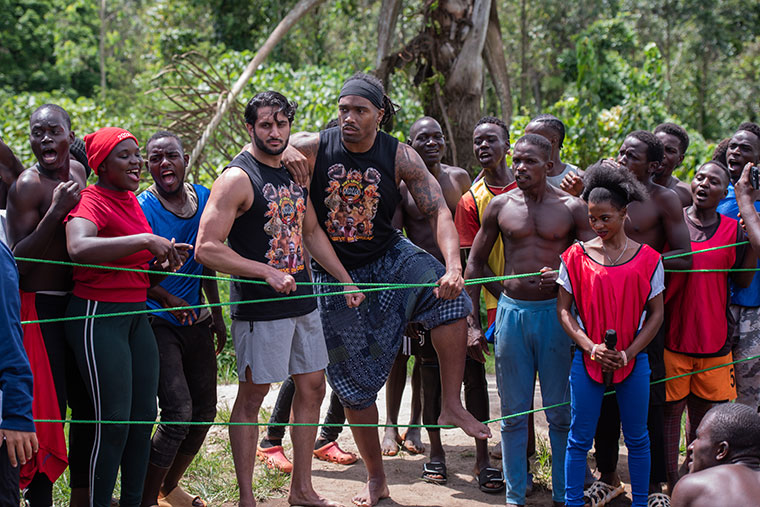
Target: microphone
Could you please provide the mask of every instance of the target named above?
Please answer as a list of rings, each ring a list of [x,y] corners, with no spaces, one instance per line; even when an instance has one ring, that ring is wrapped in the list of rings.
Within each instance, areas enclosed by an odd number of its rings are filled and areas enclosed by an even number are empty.
[[[604,342],[607,349],[610,350],[615,350],[617,342],[617,332],[613,329],[608,329],[605,334]],[[604,384],[608,387],[612,385],[613,375],[614,372],[610,371],[611,372],[603,372],[603,376]]]

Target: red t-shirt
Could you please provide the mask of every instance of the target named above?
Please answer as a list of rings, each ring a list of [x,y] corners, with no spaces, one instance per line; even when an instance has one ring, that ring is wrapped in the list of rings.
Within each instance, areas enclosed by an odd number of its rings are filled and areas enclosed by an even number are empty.
[[[94,223],[98,230],[97,237],[119,237],[153,232],[133,192],[129,191],[114,191],[93,185],[82,190],[80,201],[69,214],[65,221],[75,218],[84,218]],[[149,282],[147,273],[127,272],[94,268],[74,267],[73,272],[74,287],[73,295],[85,299],[106,302],[122,302],[129,303],[146,301]],[[103,265],[125,268],[148,269],[148,264],[155,256],[147,250],[143,250]]]

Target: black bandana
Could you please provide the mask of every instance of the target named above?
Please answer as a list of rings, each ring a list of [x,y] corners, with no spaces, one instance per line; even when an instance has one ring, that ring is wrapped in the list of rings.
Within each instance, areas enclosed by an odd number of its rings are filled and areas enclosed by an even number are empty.
[[[343,84],[340,94],[339,99],[345,96],[353,95],[363,97],[370,101],[373,105],[379,109],[383,109],[383,92],[376,86],[361,79],[352,79]]]

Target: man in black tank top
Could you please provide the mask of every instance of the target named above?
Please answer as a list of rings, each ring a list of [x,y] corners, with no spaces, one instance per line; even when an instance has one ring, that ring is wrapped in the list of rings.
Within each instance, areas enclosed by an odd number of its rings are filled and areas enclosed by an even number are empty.
[[[319,224],[331,240],[339,257],[357,282],[412,283],[438,283],[435,289],[418,287],[369,293],[367,302],[356,309],[347,309],[337,297],[327,295],[333,288],[319,285],[315,288],[325,296],[318,299],[329,354],[328,379],[343,403],[350,423],[377,424],[376,394],[384,384],[399,348],[406,322],[417,322],[429,329],[441,364],[442,405],[439,423],[460,426],[468,435],[481,439],[491,437],[487,426],[477,421],[461,404],[460,393],[466,354],[466,316],[472,304],[464,291],[457,232],[438,183],[413,148],[378,130],[379,125],[393,116],[394,106],[385,95],[379,79],[363,74],[355,74],[344,83],[339,100],[339,126],[316,134],[304,133],[292,137],[294,149],[285,152],[286,166],[301,184],[309,182]],[[399,185],[403,180],[421,213],[428,219],[445,262],[445,266],[401,236],[391,225],[393,213],[400,199]],[[373,505],[390,494],[384,473],[378,431],[371,427],[352,427],[355,440],[369,472],[367,486],[352,499],[356,505]],[[321,269],[314,269],[315,282],[332,281]],[[352,234],[345,234],[347,224]]]
[[[271,382],[280,382],[291,376],[297,386],[293,406],[294,423],[318,423],[320,405],[324,394],[324,368],[327,362],[327,353],[314,298],[250,303],[254,300],[312,293],[310,286],[299,283],[309,281],[303,254],[305,247],[315,260],[343,284],[339,289],[358,291],[317,222],[307,190],[294,182],[281,164],[281,154],[287,145],[296,106],[279,93],[270,91],[257,94],[246,107],[245,119],[251,142],[227,167],[214,184],[200,223],[195,258],[205,266],[232,275],[231,300],[241,302],[232,309],[232,332],[238,364],[239,390],[230,418],[234,422],[258,422],[259,409]],[[311,485],[311,460],[317,426],[292,427],[294,459],[289,501],[290,505],[331,506],[340,505],[318,495]],[[240,494],[239,507],[250,507],[256,504],[252,491],[252,478],[258,434],[257,426],[231,426],[229,433]],[[346,294],[342,304],[355,308],[364,300],[363,293]],[[250,283],[252,279],[265,280],[268,285]]]

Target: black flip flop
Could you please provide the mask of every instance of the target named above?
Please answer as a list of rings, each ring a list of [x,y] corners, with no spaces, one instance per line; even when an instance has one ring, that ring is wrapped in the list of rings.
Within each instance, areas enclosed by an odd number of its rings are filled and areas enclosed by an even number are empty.
[[[435,484],[443,485],[447,483],[447,469],[445,463],[435,461],[426,463],[423,466],[423,472],[421,477],[424,481]]]
[[[479,490],[490,494],[501,493],[505,488],[504,478],[501,471],[492,467],[486,467],[481,469],[478,475]],[[498,487],[486,487],[490,483],[498,483]]]

